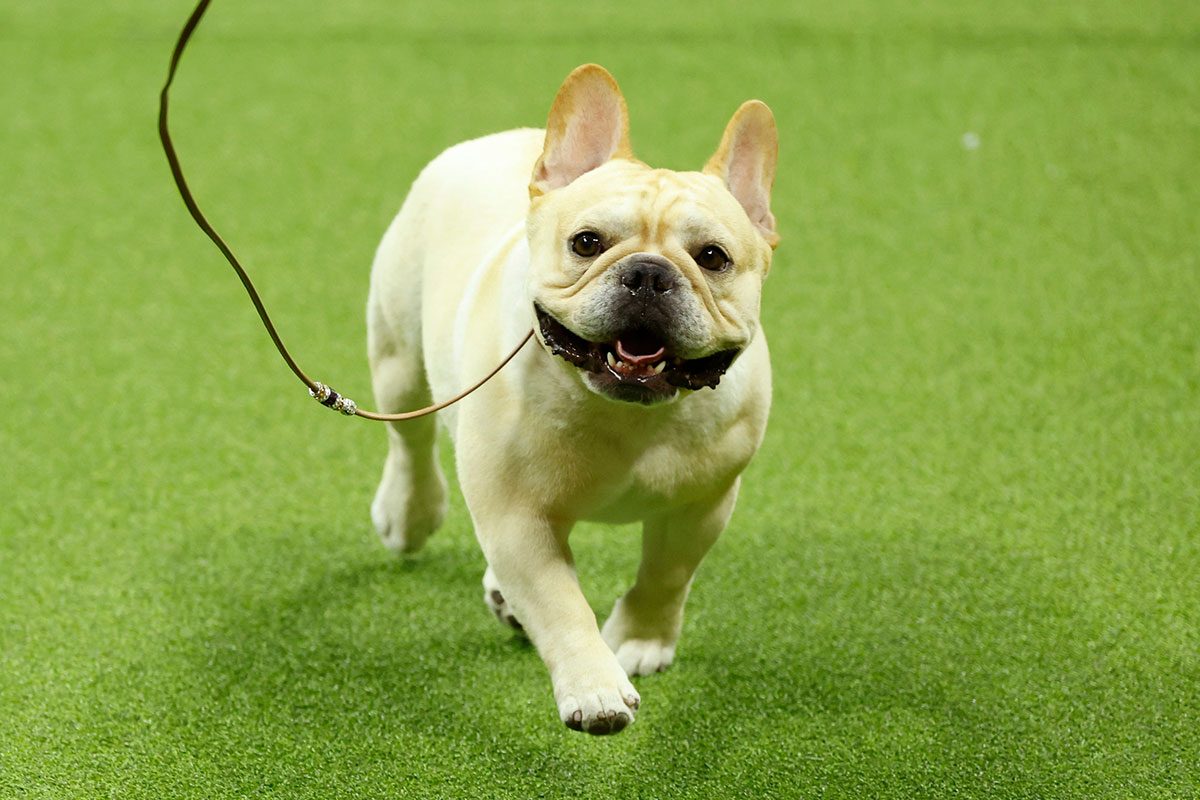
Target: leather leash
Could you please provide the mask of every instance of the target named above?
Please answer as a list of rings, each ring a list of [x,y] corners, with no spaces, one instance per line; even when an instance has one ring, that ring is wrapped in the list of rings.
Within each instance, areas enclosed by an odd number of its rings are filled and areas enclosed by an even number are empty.
[[[323,405],[346,414],[377,421],[404,421],[426,416],[454,404],[479,388],[510,362],[533,336],[533,329],[521,341],[494,369],[479,381],[450,399],[416,410],[397,413],[382,413],[359,409],[354,401],[320,382],[313,380],[301,369],[283,342],[253,282],[230,248],[203,214],[189,188],[169,132],[168,119],[169,92],[183,53],[212,0],[200,0],[180,32],[171,57],[167,77],[160,94],[158,129],[160,140],[176,185],[185,205],[196,223],[220,251],[237,274],[277,350],[290,369],[307,387],[310,395]]]

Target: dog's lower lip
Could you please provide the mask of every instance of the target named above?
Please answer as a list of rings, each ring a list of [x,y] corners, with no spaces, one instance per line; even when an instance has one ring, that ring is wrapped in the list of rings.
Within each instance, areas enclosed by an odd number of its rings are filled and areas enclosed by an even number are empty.
[[[631,391],[644,393],[647,397],[672,395],[679,388],[694,390],[707,387],[715,388],[740,351],[736,349],[722,351],[696,359],[684,359],[670,353],[665,344],[656,343],[644,334],[634,332],[630,337],[647,353],[631,353],[624,343],[625,335],[619,336],[612,342],[592,342],[577,335],[535,303],[534,307],[543,342],[550,351],[582,370],[614,381],[620,385],[623,395]]]

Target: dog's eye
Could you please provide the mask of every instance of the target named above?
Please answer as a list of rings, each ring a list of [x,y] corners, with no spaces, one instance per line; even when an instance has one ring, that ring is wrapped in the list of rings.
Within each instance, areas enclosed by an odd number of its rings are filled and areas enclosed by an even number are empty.
[[[726,270],[731,264],[730,260],[726,253],[719,247],[715,245],[707,245],[700,250],[695,256],[696,263],[704,269],[717,272]]]
[[[603,243],[600,235],[593,231],[584,231],[575,235],[571,241],[571,247],[573,252],[577,255],[586,258],[590,258],[595,256],[602,252],[603,248]]]

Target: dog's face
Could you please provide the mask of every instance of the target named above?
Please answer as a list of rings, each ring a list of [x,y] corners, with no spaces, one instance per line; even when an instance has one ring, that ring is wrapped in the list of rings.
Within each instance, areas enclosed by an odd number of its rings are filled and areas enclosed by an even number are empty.
[[[527,225],[531,254],[530,293],[543,347],[572,366],[591,390],[619,401],[652,404],[676,398],[678,391],[714,387],[757,331],[761,289],[777,238],[768,204],[776,153],[775,125],[769,108],[754,100],[743,105],[730,121],[719,149],[700,173],[654,169],[633,158],[628,142],[626,106],[610,74],[591,64],[573,71],[560,90],[550,114],[545,147],[529,188],[533,199]]]

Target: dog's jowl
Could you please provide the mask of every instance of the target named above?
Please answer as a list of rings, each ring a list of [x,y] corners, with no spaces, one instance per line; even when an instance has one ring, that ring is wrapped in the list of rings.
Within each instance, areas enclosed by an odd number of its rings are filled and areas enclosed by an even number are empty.
[[[381,244],[374,263],[367,312],[369,353],[378,408],[394,412],[450,397],[488,371],[532,326],[538,338],[491,382],[439,416],[454,441],[460,485],[487,563],[484,600],[503,623],[525,631],[549,669],[560,719],[569,727],[599,734],[619,731],[633,720],[641,699],[629,678],[665,669],[673,660],[692,574],[731,516],[743,471],[761,442],[770,406],[771,380],[766,338],[759,325],[760,294],[778,237],[768,202],[778,145],[773,115],[761,101],[745,102],[729,121],[715,153],[697,173],[655,169],[638,160],[631,150],[625,101],[611,75],[592,64],[571,72],[554,99],[546,128],[504,132],[453,146],[424,168]],[[389,450],[370,514],[387,546],[403,551],[419,549],[444,518],[447,488],[437,463],[435,423],[431,417],[389,426]],[[616,603],[601,630],[580,589],[567,539],[577,520],[643,523],[642,559],[633,585]]]

